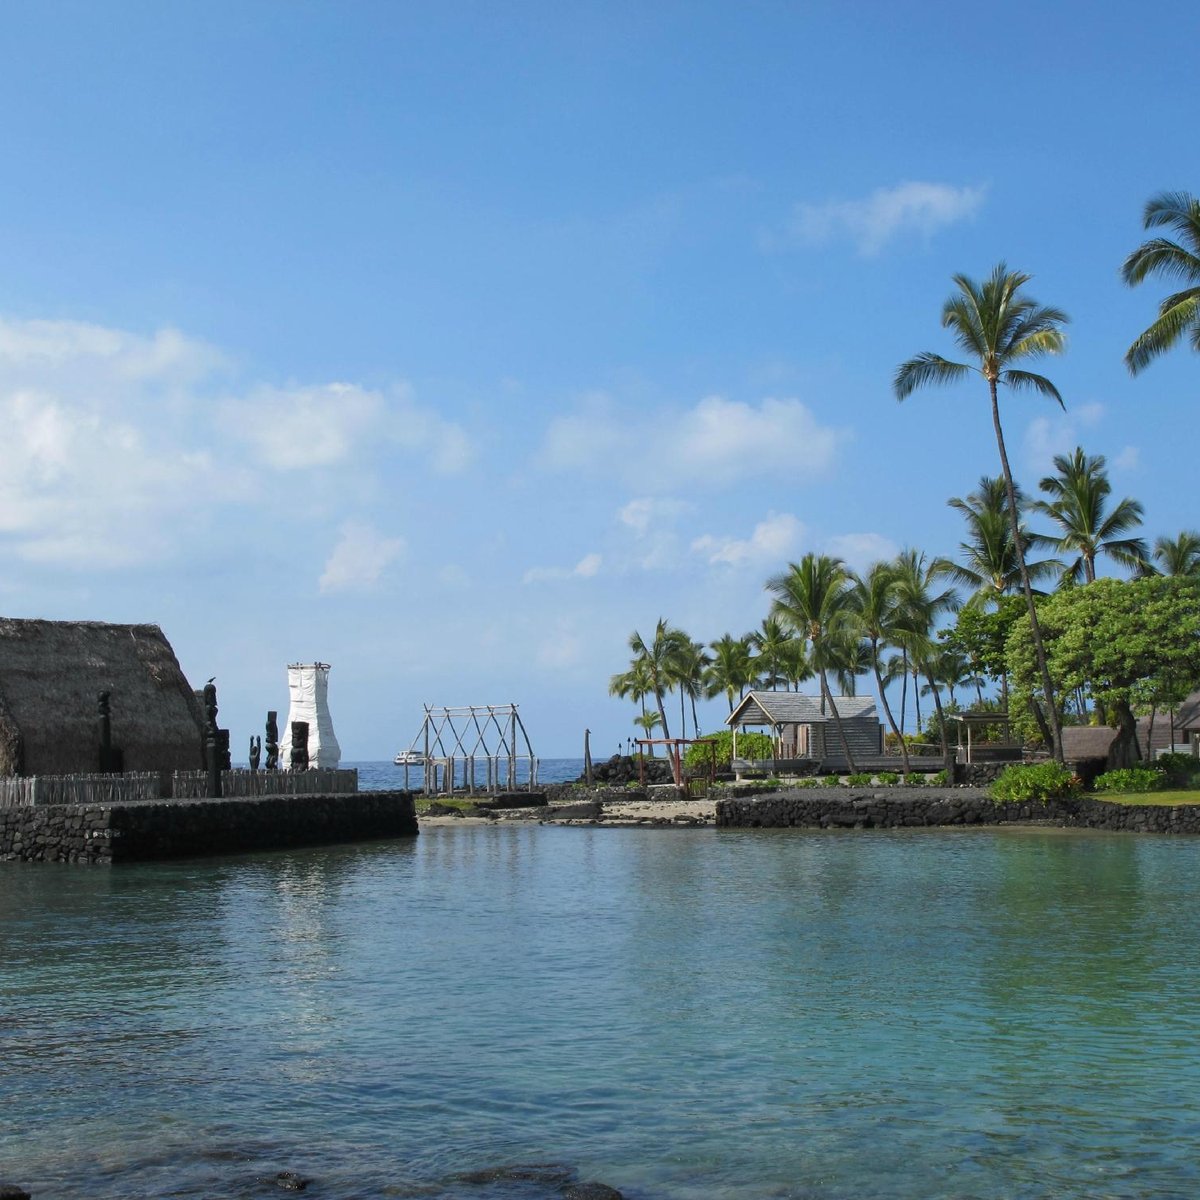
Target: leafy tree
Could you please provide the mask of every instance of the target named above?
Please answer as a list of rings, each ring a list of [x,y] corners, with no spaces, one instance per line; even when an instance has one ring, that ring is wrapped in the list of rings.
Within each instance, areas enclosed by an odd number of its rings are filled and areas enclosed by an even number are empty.
[[[1125,260],[1120,274],[1129,286],[1137,286],[1152,275],[1190,285],[1168,296],[1160,303],[1158,317],[1131,345],[1124,358],[1130,373],[1136,375],[1157,357],[1186,337],[1194,350],[1200,350],[1200,200],[1185,192],[1163,192],[1150,199],[1143,210],[1144,229],[1168,228],[1178,236],[1178,242],[1166,237],[1153,237],[1142,244]]]
[[[893,389],[901,401],[923,385],[957,383],[975,372],[982,376],[988,386],[993,424],[1007,496],[1012,535],[1017,548],[1018,569],[1025,596],[1054,756],[1062,761],[1061,727],[1021,537],[1021,522],[1015,486],[1007,456],[999,409],[998,388],[1002,385],[1015,390],[1033,390],[1065,406],[1056,387],[1045,377],[1019,368],[1015,364],[1062,351],[1065,340],[1060,328],[1068,319],[1061,310],[1040,305],[1021,293],[1030,276],[1011,271],[1001,262],[981,285],[962,274],[953,276],[958,292],[945,302],[941,320],[959,346],[975,360],[970,364],[953,362],[926,351],[903,363],[896,372]]]
[[[1200,532],[1185,529],[1173,538],[1162,536],[1155,540],[1152,556],[1155,564],[1146,563],[1142,570],[1148,574],[1160,574],[1168,576],[1200,576]]]
[[[628,645],[634,656],[631,669],[641,669],[650,684],[650,693],[654,696],[664,738],[671,738],[664,705],[664,694],[674,686],[679,659],[692,642],[682,630],[671,627],[665,619],[659,618],[652,641],[648,642],[636,631],[631,634]]]
[[[883,562],[875,562],[864,574],[854,576],[852,602],[857,625],[869,647],[868,663],[874,675],[878,691],[887,721],[898,742],[906,775],[911,770],[906,743],[896,722],[887,698],[883,673],[882,654],[885,647],[897,644],[901,632],[896,573],[893,566]]]
[[[1038,487],[1049,499],[1034,501],[1032,508],[1052,521],[1059,529],[1056,546],[1060,553],[1075,555],[1074,561],[1063,567],[1063,582],[1091,584],[1096,578],[1095,562],[1101,553],[1131,569],[1140,570],[1148,559],[1144,539],[1124,535],[1141,525],[1143,510],[1141,503],[1126,497],[1109,510],[1107,505],[1112,488],[1105,470],[1106,460],[1103,455],[1087,456],[1079,446],[1071,454],[1054,456],[1055,475],[1044,477]]]
[[[749,634],[738,639],[727,633],[709,645],[713,653],[705,671],[706,694],[711,698],[723,692],[726,696],[730,709],[734,708],[734,695],[741,696],[745,688],[753,681],[755,674]]]
[[[852,616],[851,578],[842,560],[834,557],[809,553],[798,563],[791,563],[787,572],[772,577],[766,585],[773,598],[771,614],[792,628],[810,644],[810,662],[820,681],[822,706],[832,713],[844,754],[851,773],[856,768],[837,707],[829,688],[827,674],[829,669],[836,668],[838,650]]]
[[[1013,626],[1024,610],[1023,598],[1015,596],[1000,596],[992,612],[978,606],[966,605],[957,613],[954,625],[941,633],[945,643],[964,655],[972,671],[1000,683],[1002,704],[1006,709],[1008,704],[1008,682],[1006,652],[1006,643]]]
[[[725,729],[711,735],[706,735],[705,742],[698,742],[688,747],[684,756],[684,764],[689,768],[696,769],[705,767],[713,760],[719,769],[731,767],[734,737],[731,729]],[[769,735],[753,731],[739,730],[737,737],[738,758],[760,761],[775,758],[775,743]],[[715,750],[708,745],[709,740],[715,744]]]
[[[749,635],[752,647],[757,651],[755,662],[760,678],[773,690],[777,688],[780,678],[786,678],[789,652],[797,639],[777,617],[769,616],[762,620],[759,630]]]
[[[962,514],[967,526],[967,537],[959,546],[959,561],[950,565],[948,574],[955,584],[969,591],[968,605],[995,603],[1002,596],[1020,589],[1021,581],[1016,545],[1008,512],[1005,484],[1003,478],[982,476],[976,491],[963,498],[953,497],[947,503]],[[1026,548],[1026,568],[1031,581],[1037,583],[1058,573],[1063,565],[1054,559],[1028,562],[1028,550],[1040,540],[1028,532],[1022,519],[1020,528],[1023,544]],[[1019,513],[1024,514],[1027,504],[1020,488],[1014,485]]]
[[[1134,708],[1157,695],[1175,695],[1200,685],[1200,580],[1159,576],[1129,580],[1101,578],[1088,587],[1063,589],[1042,601],[1040,616],[1050,653],[1049,666],[1061,696],[1082,688],[1116,717],[1118,732],[1109,755],[1109,767],[1126,767],[1139,758]],[[1024,615],[1015,625],[1008,641],[1007,654],[1014,692],[1028,696],[1037,676],[1028,621]]]
[[[929,684],[937,715],[943,756],[948,758],[949,752],[940,694],[935,684],[936,626],[940,617],[958,607],[958,601],[952,588],[942,588],[940,582],[949,572],[951,565],[944,559],[930,559],[922,552],[909,548],[898,554],[894,567],[899,614],[898,636],[916,673],[923,674]]]

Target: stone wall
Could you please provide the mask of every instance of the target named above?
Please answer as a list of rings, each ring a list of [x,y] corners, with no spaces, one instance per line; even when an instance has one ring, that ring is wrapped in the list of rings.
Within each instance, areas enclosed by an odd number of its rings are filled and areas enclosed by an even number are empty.
[[[60,805],[0,810],[0,860],[49,861],[105,864],[314,845],[418,834],[413,795],[407,792],[368,792],[347,795],[279,796],[181,801],[147,801],[107,806]]]
[[[996,804],[986,791],[971,788],[871,790],[842,788],[785,791],[767,797],[723,799],[716,804],[715,825],[724,827],[895,828],[900,827],[1050,823],[1060,826],[1116,831],[1200,834],[1200,805],[1129,806],[1086,797],[1047,803]]]

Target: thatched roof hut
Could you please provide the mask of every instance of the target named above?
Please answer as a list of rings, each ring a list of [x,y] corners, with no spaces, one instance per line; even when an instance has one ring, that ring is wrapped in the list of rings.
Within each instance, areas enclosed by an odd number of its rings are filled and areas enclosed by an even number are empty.
[[[100,746],[98,694],[110,692],[112,744],[123,752],[125,771],[190,770],[203,768],[203,714],[168,642],[158,626],[0,618],[0,775],[40,775],[96,772]]]

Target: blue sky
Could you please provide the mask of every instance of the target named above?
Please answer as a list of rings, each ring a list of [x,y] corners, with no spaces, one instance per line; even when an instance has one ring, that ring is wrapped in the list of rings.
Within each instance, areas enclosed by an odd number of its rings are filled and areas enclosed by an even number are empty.
[[[955,271],[981,278],[1001,259],[1034,276],[1029,292],[1071,314],[1069,352],[1044,367],[1068,403],[1065,415],[1034,396],[1004,401],[1013,470],[1031,491],[1057,451],[1107,455],[1115,492],[1142,500],[1149,537],[1199,525],[1193,489],[1200,359],[1181,349],[1130,380],[1120,359],[1166,287],[1124,288],[1117,268],[1142,237],[1141,206],[1161,189],[1199,190],[1194,5],[1035,5],[696,3],[38,3],[0,13],[0,264],[0,604],[6,615],[158,622],[194,683],[215,674],[235,749],[286,701],[286,662],[330,661],[333,718],[347,758],[388,756],[418,730],[422,704],[519,703],[539,755],[577,755],[585,726],[602,754],[632,732],[632,708],[607,696],[607,678],[627,664],[626,638],[664,616],[702,641],[755,628],[768,609],[763,581],[809,550],[841,554],[855,568],[907,545],[952,555],[961,530],[946,502],[998,468],[985,397],[978,385],[928,392],[897,405],[889,386],[896,364],[919,350],[953,351],[938,322]],[[714,701],[701,718],[711,728],[725,715]]]

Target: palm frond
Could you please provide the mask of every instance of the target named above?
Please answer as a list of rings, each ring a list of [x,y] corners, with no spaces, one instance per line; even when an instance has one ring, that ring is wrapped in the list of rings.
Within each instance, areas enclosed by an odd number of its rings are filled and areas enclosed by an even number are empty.
[[[1175,242],[1164,238],[1154,238],[1142,244],[1127,257],[1121,268],[1122,279],[1130,286],[1136,286],[1152,275],[1189,280],[1200,278],[1200,258]]]
[[[1013,369],[1007,369],[1001,375],[1001,382],[1016,390],[1032,389],[1056,401],[1065,412],[1065,405],[1060,394],[1054,384],[1043,376],[1034,373]]]
[[[898,367],[893,383],[893,388],[898,400],[904,400],[918,388],[930,384],[947,384],[960,380],[973,369],[965,364],[951,362],[932,352],[923,352]]]
[[[1131,374],[1136,374],[1157,357],[1173,347],[1189,327],[1200,322],[1200,296],[1196,296],[1161,314],[1158,319],[1137,338],[1126,353],[1125,362]]]

